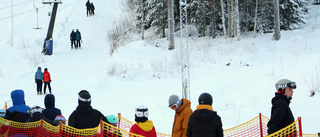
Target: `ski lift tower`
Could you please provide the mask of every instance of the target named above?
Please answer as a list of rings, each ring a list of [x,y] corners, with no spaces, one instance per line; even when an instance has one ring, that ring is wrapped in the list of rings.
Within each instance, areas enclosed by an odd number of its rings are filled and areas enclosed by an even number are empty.
[[[58,4],[62,4],[62,1],[60,0],[43,0],[42,3],[45,4],[51,4],[49,5],[53,4],[52,14],[51,16],[50,23],[48,29],[46,38],[44,42],[43,49],[42,53],[46,55],[52,55],[53,42],[52,35],[54,27],[55,20],[58,6]]]
[[[188,35],[189,35],[187,27],[187,0],[180,0],[180,34],[181,54],[181,61],[182,79],[182,97],[190,100],[190,84],[189,67],[189,61],[188,42]]]

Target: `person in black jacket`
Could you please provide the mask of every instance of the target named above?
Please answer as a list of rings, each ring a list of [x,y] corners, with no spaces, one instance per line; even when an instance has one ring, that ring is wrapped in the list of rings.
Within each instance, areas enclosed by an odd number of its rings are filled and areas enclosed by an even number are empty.
[[[291,124],[295,121],[291,110],[289,106],[291,100],[293,95],[293,89],[296,89],[296,83],[291,81],[292,80],[284,79],[280,79],[275,85],[277,92],[275,93],[275,97],[272,98],[271,118],[270,119],[267,125],[268,129],[268,134],[271,134]]]
[[[57,108],[55,108],[55,98],[53,94],[47,94],[45,97],[44,102],[46,109],[43,110],[42,113],[44,116],[52,121],[54,121],[56,117],[56,116],[61,115],[62,115],[61,112],[61,110]]]
[[[199,97],[198,101],[199,103],[196,110],[190,115],[187,131],[187,137],[223,137],[222,121],[221,120],[220,116],[217,115],[217,112],[213,111],[212,104],[212,96],[208,93],[202,93]]]
[[[81,90],[78,94],[78,104],[79,104],[75,111],[74,110],[70,116],[69,115],[68,125],[78,129],[92,128],[96,127],[100,124],[100,120],[107,122],[107,120],[103,114],[99,111],[95,109],[92,108],[91,103],[91,96],[89,92],[85,90]]]
[[[87,13],[87,17],[90,16],[91,16],[91,5],[89,0],[86,2]]]
[[[42,113],[43,110],[44,109],[39,106],[35,106],[33,107],[32,107],[30,111],[31,116],[32,117],[28,119],[27,122],[34,122],[38,121],[42,119],[48,123],[54,126],[58,126],[59,124],[52,121],[44,117]]]
[[[8,109],[7,109],[5,117],[5,119],[10,120],[17,122],[25,122],[31,117],[30,112],[30,107],[26,105],[25,106],[24,91],[20,89],[18,89],[11,92],[11,95],[13,106]]]
[[[72,50],[73,48],[73,44],[76,48],[76,32],[75,34],[74,29],[72,29],[72,31],[70,35],[71,47]]]

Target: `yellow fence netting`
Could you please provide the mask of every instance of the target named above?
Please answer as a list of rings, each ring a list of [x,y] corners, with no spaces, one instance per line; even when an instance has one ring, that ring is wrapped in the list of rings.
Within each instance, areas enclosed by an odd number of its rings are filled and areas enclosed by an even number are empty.
[[[124,118],[119,114],[118,117],[119,119],[117,127],[111,125],[103,121],[102,120],[98,127],[87,129],[77,129],[67,125],[61,124],[57,126],[53,126],[43,120],[35,122],[27,123],[21,123],[8,120],[0,117],[0,137],[18,136],[21,137],[57,137],[61,136],[66,137],[84,137],[82,136],[91,137],[120,137],[118,136],[127,137],[142,137],[141,135],[137,135],[129,132],[131,127],[134,123]],[[269,119],[263,115],[259,115],[251,120],[235,127],[224,130],[224,137],[260,137],[264,136],[269,137],[283,137],[288,136],[297,137],[301,135],[305,137],[318,137],[318,134],[302,134],[301,131],[301,118],[299,117],[295,122],[284,128],[270,135],[267,134],[267,123]],[[170,135],[165,134],[157,132],[157,137],[170,137]]]

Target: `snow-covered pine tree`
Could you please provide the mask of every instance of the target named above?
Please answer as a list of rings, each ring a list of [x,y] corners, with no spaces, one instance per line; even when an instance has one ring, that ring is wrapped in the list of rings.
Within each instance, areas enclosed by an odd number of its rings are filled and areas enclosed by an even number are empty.
[[[280,0],[280,11],[281,29],[286,30],[291,30],[296,29],[305,24],[306,24],[308,16],[307,14],[308,12],[307,6],[308,2],[305,0]]]
[[[210,17],[210,11],[211,13],[210,6],[210,2],[202,0],[194,0],[190,5],[191,14],[190,12],[191,23],[196,27],[200,37],[206,36],[206,32],[208,29],[208,25],[207,25],[209,21]]]
[[[150,7],[149,14],[149,20],[151,23],[151,25],[155,32],[155,34],[159,35],[163,38],[166,37],[165,33],[165,29],[167,25],[167,17],[168,15],[167,4],[166,0],[149,0],[149,4],[148,6]]]
[[[274,19],[273,21],[274,15],[274,11],[273,0],[259,0],[258,7],[257,24],[257,32],[260,33],[269,33],[273,32],[274,26]]]

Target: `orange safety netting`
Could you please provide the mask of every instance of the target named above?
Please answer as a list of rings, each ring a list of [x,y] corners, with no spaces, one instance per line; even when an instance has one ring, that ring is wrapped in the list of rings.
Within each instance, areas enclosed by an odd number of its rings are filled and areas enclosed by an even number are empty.
[[[77,129],[67,125],[61,124],[57,126],[53,126],[43,120],[35,122],[25,123],[21,123],[8,120],[4,119],[0,117],[0,137],[8,137],[12,136],[27,137],[81,137],[85,136],[89,137],[120,137],[118,136],[127,137],[142,137],[144,136],[134,134],[129,132],[131,127],[134,123],[124,118],[119,115],[118,127],[113,126],[103,121],[102,120],[98,127],[87,129]],[[291,137],[298,136],[302,135],[301,130],[301,118],[299,117],[295,122],[284,128],[270,135],[267,135],[267,125],[266,125],[269,120],[268,118],[262,115],[260,115],[247,122],[232,128],[224,130],[224,136],[229,137],[248,137],[246,136],[255,137],[259,137],[263,136],[272,137],[282,137],[286,136]],[[169,137],[171,136],[157,132],[157,137]],[[303,134],[303,136],[308,137],[317,137],[317,134]]]

